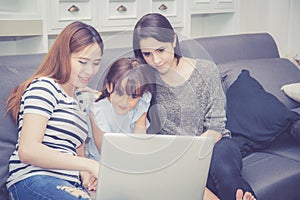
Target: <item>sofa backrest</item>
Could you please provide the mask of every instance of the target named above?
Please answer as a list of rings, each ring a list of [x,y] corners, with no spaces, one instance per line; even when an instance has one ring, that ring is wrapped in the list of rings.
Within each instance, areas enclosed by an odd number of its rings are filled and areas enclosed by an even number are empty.
[[[213,61],[213,59],[207,51],[198,41],[198,39],[189,39],[187,40],[182,40],[180,43],[180,47],[182,55],[182,56],[197,59],[203,59]]]
[[[198,43],[204,48],[212,59],[216,64],[225,63],[232,61],[246,59],[274,58],[279,58],[279,54],[277,46],[274,40],[270,34],[266,33],[257,33],[253,34],[246,34],[232,35],[209,37],[199,38],[193,39]]]
[[[39,65],[45,54],[37,54],[35,55],[6,56],[0,56],[0,78],[1,82],[0,97],[0,144],[1,148],[0,165],[0,199],[7,199],[7,193],[5,185],[8,174],[8,161],[11,154],[15,147],[17,136],[17,127],[9,115],[5,115],[5,101],[12,89],[18,85],[32,74],[33,74],[36,69]]]

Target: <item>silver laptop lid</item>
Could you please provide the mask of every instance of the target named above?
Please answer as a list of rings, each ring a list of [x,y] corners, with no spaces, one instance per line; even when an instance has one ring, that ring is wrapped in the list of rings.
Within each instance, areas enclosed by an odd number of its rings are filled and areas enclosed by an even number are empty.
[[[213,147],[213,142],[212,138],[185,136],[128,134],[112,133],[105,133],[102,146],[100,166],[96,196],[96,200],[151,200],[155,199],[164,200],[173,199],[171,200],[181,199],[198,200],[202,199],[207,178]]]

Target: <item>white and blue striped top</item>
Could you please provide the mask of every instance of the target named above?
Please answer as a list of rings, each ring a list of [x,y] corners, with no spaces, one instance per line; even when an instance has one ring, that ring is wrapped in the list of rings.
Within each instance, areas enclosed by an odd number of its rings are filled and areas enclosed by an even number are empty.
[[[18,123],[18,132],[20,137],[22,127],[24,114],[31,113],[42,115],[49,119],[44,135],[42,143],[47,146],[59,152],[76,156],[76,148],[82,144],[87,137],[87,132],[88,132],[86,115],[80,108],[77,102],[77,100],[67,95],[53,79],[45,77],[41,77],[33,81],[25,91],[21,99]],[[7,181],[7,187],[9,187],[15,183],[28,177],[35,175],[48,175],[74,182],[79,182],[79,172],[75,171],[47,169],[38,167],[32,165],[21,163],[18,154],[18,142],[15,150],[10,158],[9,165],[9,177]]]

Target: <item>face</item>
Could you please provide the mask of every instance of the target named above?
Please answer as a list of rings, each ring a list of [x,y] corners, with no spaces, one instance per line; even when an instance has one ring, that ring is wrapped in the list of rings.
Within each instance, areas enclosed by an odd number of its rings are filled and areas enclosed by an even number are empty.
[[[80,52],[72,53],[71,56],[71,71],[70,78],[67,84],[69,90],[72,89],[81,88],[86,87],[93,76],[97,73],[100,68],[101,54],[101,50],[98,44],[95,43],[87,47],[81,51]]]
[[[177,61],[174,55],[174,45],[175,41],[174,39],[174,43],[166,42],[161,42],[153,38],[146,38],[141,40],[140,41],[140,49],[142,53],[144,59],[150,66],[154,68],[161,74],[166,74],[170,69],[171,68],[176,67]]]
[[[126,95],[125,88],[127,81],[126,77],[125,79],[122,80],[121,85],[121,91],[118,91],[114,90],[114,92],[110,95],[109,99],[116,113],[117,113],[120,115],[124,115],[129,111],[136,107],[139,101],[140,97],[141,96],[134,97]],[[111,90],[111,87],[110,89],[107,90]]]

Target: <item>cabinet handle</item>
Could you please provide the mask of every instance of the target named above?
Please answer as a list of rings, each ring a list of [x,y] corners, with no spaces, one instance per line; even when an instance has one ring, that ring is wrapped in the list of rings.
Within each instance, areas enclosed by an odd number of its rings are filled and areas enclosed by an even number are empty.
[[[79,7],[75,6],[77,5],[72,5],[69,9],[68,7],[68,11],[71,12],[76,12],[80,11]]]
[[[118,7],[117,10],[117,11],[122,12],[126,12],[127,10],[128,9],[124,6],[122,5]]]
[[[162,4],[159,6],[159,10],[167,10],[169,8],[164,4]]]

